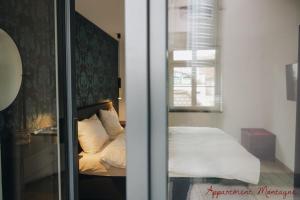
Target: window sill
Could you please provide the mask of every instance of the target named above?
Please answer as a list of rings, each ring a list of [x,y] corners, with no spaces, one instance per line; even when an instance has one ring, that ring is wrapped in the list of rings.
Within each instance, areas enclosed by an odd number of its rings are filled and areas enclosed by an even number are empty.
[[[206,110],[190,109],[179,109],[173,108],[168,110],[170,111],[168,112],[173,113],[177,113],[175,112],[180,113],[218,113],[220,114],[224,112],[222,111],[210,110]]]

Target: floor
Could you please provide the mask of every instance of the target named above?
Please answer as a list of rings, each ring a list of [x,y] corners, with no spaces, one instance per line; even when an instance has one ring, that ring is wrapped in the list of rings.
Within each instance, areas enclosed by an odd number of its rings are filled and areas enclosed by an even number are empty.
[[[223,200],[266,200],[270,199],[281,200],[281,199],[288,200],[300,199],[293,195],[293,175],[291,171],[278,161],[261,161],[261,172],[260,181],[258,185],[242,185],[244,184],[231,185],[225,184],[221,182],[217,183],[210,184],[206,183],[197,183],[197,180],[190,186],[187,200],[208,200],[212,199]]]

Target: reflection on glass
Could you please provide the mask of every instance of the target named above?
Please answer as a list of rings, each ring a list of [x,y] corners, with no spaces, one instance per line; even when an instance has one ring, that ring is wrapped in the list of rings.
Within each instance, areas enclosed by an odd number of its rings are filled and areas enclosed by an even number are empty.
[[[197,50],[196,55],[197,56],[197,60],[204,60],[202,61],[209,60],[215,60],[216,58],[216,50]]]
[[[185,61],[192,60],[192,51],[188,50],[175,50],[173,53],[173,60],[176,61]]]
[[[210,200],[214,199],[227,200],[296,199],[294,184],[295,159],[300,155],[295,149],[295,135],[296,119],[295,86],[297,81],[294,77],[295,71],[293,65],[285,65],[297,60],[297,48],[290,48],[291,44],[298,44],[297,36],[300,19],[300,3],[283,1],[276,4],[260,0],[247,1],[231,0],[168,0],[168,52],[173,56],[168,57],[169,87],[169,200]],[[278,18],[278,10],[280,6],[282,15]]]
[[[213,0],[201,1],[191,0],[187,1],[181,0],[171,0],[169,3],[169,43],[168,48],[172,55],[169,59],[169,72],[173,81],[170,81],[170,102],[170,108],[174,110],[202,110],[221,111],[221,98],[220,83],[217,79],[219,75],[220,68],[217,64],[217,56],[218,52],[217,43],[217,9],[216,11],[217,1]],[[182,84],[178,84],[178,70],[179,66],[183,66],[189,70],[189,75],[190,83],[183,88]],[[206,89],[203,87],[211,87]]]
[[[0,112],[1,155],[2,185],[3,199],[8,200],[58,200],[59,198],[58,141],[58,132],[57,128],[58,124],[57,112],[58,104],[56,76],[57,76],[56,55],[56,32],[55,0],[41,0],[37,2],[29,1],[1,1],[0,11],[1,15],[6,20],[1,20],[1,25],[12,37],[21,53],[23,73],[22,76],[22,83],[20,91],[14,102],[6,109]]]
[[[192,75],[192,71],[190,67],[175,67],[174,70],[173,80],[174,86],[173,90],[174,106],[190,106],[191,104],[191,85],[192,81],[191,77]]]
[[[214,87],[203,87],[199,86],[201,87],[197,87],[197,105],[201,106],[206,107],[214,106],[215,99]]]
[[[215,68],[211,67],[206,67],[208,68],[198,68],[196,69],[197,89],[197,104],[198,106],[207,107],[214,107],[215,105],[215,77]]]

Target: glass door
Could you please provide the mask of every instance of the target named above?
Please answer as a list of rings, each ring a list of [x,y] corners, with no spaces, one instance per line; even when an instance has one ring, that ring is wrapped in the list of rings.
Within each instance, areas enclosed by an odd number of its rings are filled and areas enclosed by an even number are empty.
[[[275,198],[292,199],[295,193],[293,177],[298,170],[294,168],[295,160],[299,156],[295,150],[299,145],[295,144],[296,110],[295,94],[296,70],[298,43],[298,28],[300,12],[299,4],[294,1],[271,3],[267,1],[197,0],[171,0],[167,1],[153,0],[127,0],[125,3],[126,23],[125,44],[126,48],[126,81],[127,123],[126,127],[127,163],[126,169],[127,199],[133,200],[148,199],[173,199],[177,200],[194,199],[246,199]]]
[[[128,177],[127,198],[132,199],[168,199],[172,200],[225,199],[294,199],[298,193],[296,190],[299,185],[299,133],[296,129],[299,125],[296,112],[297,105],[296,98],[298,66],[298,43],[300,7],[297,1],[271,1],[195,0],[141,1],[128,0],[126,4],[126,55],[128,138]],[[166,120],[164,112],[168,112],[168,120]],[[165,182],[168,174],[169,182]]]
[[[65,108],[67,97],[71,90],[65,87],[67,71],[65,65],[66,59],[65,52],[64,21],[56,19],[64,19],[64,1],[58,2],[54,0],[43,0],[38,2],[26,1],[0,1],[0,67],[1,79],[0,83],[1,95],[0,117],[2,194],[3,199],[21,200],[25,199],[36,200],[43,200],[73,199],[68,197],[68,171],[69,167],[67,149],[69,148],[67,134],[69,130],[66,125],[67,113]]]
[[[169,199],[175,200],[214,199],[294,199],[296,193],[295,188],[294,175],[298,176],[299,144],[295,142],[296,134],[296,127],[300,123],[296,119],[296,96],[298,65],[298,28],[300,12],[300,6],[298,2],[292,1],[282,1],[274,2],[258,0],[253,1],[217,0],[168,0],[168,75],[169,117],[168,152]]]

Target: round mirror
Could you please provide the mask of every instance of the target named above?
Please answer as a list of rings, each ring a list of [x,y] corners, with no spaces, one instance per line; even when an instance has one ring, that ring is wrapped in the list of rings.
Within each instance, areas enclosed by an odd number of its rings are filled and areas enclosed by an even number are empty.
[[[8,107],[15,99],[20,89],[22,80],[22,66],[21,57],[18,50],[17,46],[13,40],[4,30],[0,29],[0,111]]]

